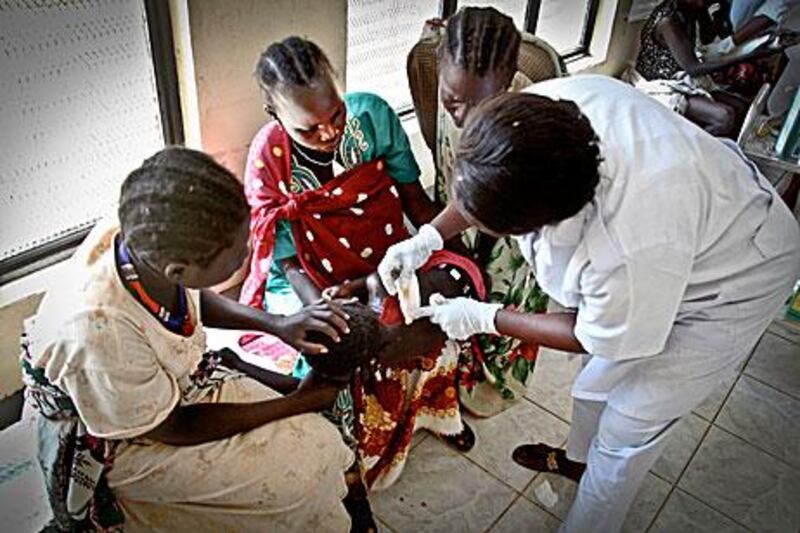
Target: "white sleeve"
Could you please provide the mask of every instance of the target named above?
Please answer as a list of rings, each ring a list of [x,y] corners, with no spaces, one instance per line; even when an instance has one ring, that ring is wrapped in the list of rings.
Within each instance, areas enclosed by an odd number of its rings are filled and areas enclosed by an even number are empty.
[[[762,4],[755,12],[752,16],[765,16],[777,23],[782,21],[789,9],[791,2],[790,0],[765,0]]]
[[[74,335],[69,335],[70,339],[58,343],[53,349],[68,351],[64,359],[76,362],[63,372],[56,383],[73,401],[81,419],[91,434],[102,438],[113,439],[133,438],[148,432],[163,422],[178,403],[181,396],[177,380],[160,365],[153,350],[142,336],[122,320],[87,318],[72,323]]]
[[[690,254],[662,246],[639,252],[610,271],[599,271],[590,264],[581,275],[581,296],[574,333],[586,351],[590,354],[614,360],[621,360],[656,355],[662,351],[670,334],[686,287],[692,259]]]

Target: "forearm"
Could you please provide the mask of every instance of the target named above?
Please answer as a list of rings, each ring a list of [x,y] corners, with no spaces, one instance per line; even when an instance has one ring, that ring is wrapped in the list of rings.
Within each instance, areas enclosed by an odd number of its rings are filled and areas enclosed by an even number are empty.
[[[470,227],[470,225],[457,209],[454,204],[450,203],[445,208],[431,223],[431,224],[439,233],[444,241],[449,241]]]
[[[143,436],[163,443],[175,446],[191,446],[228,438],[254,429],[274,421],[308,412],[314,411],[321,407],[320,403],[313,394],[295,395],[254,403],[202,403],[176,408],[162,424]]]
[[[201,307],[204,326],[231,329],[257,330],[272,333],[276,332],[277,316],[262,311],[242,304],[236,301],[220,295],[208,289],[203,289],[201,293]]]
[[[759,15],[749,20],[737,31],[732,36],[733,42],[738,45],[751,39],[758,36],[775,25],[775,21],[764,15]]]
[[[294,291],[305,306],[318,300],[321,296],[321,291],[306,273],[295,256],[284,260],[281,262],[285,274]]]
[[[300,382],[300,380],[291,376],[276,373],[248,363],[237,356],[224,360],[222,364],[227,367],[240,372],[270,388],[284,395],[288,394],[296,390]]]
[[[431,200],[424,196],[424,198],[408,203],[408,205],[405,209],[405,213],[414,226],[417,228],[424,224],[429,223],[439,214],[440,210]]]
[[[574,331],[577,316],[573,313],[554,313],[540,314],[520,313],[513,311],[502,309],[495,316],[495,325],[498,331],[502,335],[513,337],[523,341],[563,351],[581,353],[586,351],[575,336]]]

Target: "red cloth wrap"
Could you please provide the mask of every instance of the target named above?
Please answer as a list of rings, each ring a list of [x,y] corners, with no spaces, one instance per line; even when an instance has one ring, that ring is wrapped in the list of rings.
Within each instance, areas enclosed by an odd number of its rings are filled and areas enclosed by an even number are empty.
[[[338,176],[318,189],[291,193],[291,146],[289,138],[279,123],[273,122],[264,127],[254,140],[258,144],[251,152],[245,184],[245,192],[251,207],[251,238],[252,254],[248,276],[243,285],[240,302],[254,307],[263,308],[264,289],[273,255],[276,223],[283,218],[290,221],[300,263],[307,274],[320,289],[374,272],[389,246],[410,236],[404,226],[402,206],[395,183],[387,173],[383,159],[367,162]]]

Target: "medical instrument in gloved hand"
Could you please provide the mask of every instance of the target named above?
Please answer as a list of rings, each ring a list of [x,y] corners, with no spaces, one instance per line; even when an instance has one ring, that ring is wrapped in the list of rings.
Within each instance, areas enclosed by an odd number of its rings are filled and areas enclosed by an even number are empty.
[[[503,308],[502,304],[487,303],[464,297],[448,299],[437,292],[430,297],[430,305],[419,309],[414,318],[429,317],[432,323],[439,325],[448,338],[458,340],[465,340],[474,335],[482,333],[498,334],[495,323],[495,318],[498,311]]]

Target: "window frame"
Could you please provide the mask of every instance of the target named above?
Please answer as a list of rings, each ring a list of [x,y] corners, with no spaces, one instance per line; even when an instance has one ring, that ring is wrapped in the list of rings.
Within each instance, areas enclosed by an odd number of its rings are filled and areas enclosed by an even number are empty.
[[[578,46],[572,49],[562,52],[558,53],[566,63],[591,55],[590,52],[591,43],[595,28],[601,0],[587,0],[582,30]],[[541,5],[541,0],[528,0],[526,12],[524,31],[535,36]]]
[[[584,21],[578,46],[559,54],[566,64],[591,55],[590,51],[591,43],[595,28],[601,0],[588,0],[584,17]],[[527,0],[523,32],[535,35],[542,0]],[[455,14],[459,7],[459,0],[441,0],[441,18],[445,19]],[[394,110],[401,119],[414,116],[413,105]]]
[[[168,3],[160,0],[142,0],[144,4],[158,99],[165,144],[183,144],[184,136],[172,27]],[[0,261],[0,286],[69,258],[93,227],[93,223],[66,230],[59,236],[44,243]]]

